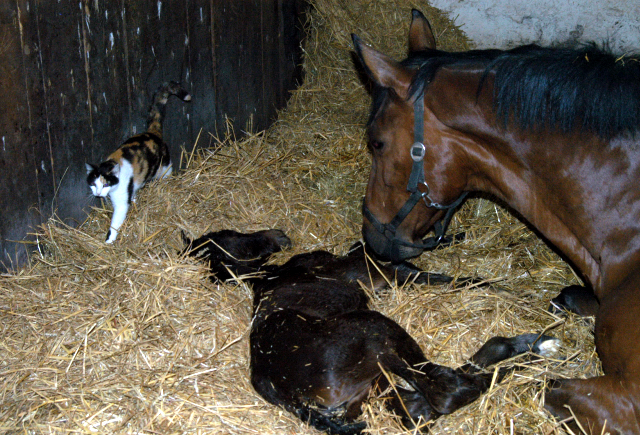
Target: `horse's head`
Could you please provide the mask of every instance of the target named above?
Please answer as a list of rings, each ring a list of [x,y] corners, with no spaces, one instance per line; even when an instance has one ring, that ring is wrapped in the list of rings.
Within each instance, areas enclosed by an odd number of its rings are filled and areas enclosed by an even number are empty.
[[[419,255],[424,250],[435,246],[443,234],[454,207],[461,202],[465,182],[455,171],[458,155],[448,148],[447,131],[425,104],[424,90],[413,83],[418,70],[415,63],[409,62],[413,58],[428,59],[432,53],[436,54],[434,37],[428,22],[420,12],[414,10],[409,35],[409,59],[400,63],[369,47],[353,36],[356,52],[367,74],[374,84],[372,112],[368,127],[369,146],[372,156],[372,167],[363,206],[363,236],[368,245],[383,259],[397,262]],[[435,224],[436,238],[425,242],[421,240]],[[443,216],[445,224],[439,223]]]

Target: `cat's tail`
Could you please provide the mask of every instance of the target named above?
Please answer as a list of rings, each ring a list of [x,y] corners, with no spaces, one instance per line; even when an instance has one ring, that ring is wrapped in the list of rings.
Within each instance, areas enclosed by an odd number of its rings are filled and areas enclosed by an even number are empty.
[[[155,92],[152,103],[149,110],[147,126],[147,132],[155,134],[161,138],[162,136],[162,128],[166,104],[170,95],[174,95],[186,102],[191,101],[191,95],[177,82],[172,81],[163,84]]]

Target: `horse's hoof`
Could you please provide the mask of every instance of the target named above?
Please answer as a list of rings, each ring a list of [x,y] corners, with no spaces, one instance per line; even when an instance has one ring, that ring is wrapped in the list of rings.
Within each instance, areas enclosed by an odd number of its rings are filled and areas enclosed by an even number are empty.
[[[539,355],[547,357],[554,355],[558,352],[561,346],[561,341],[556,338],[545,336],[539,340],[535,345],[533,351]]]

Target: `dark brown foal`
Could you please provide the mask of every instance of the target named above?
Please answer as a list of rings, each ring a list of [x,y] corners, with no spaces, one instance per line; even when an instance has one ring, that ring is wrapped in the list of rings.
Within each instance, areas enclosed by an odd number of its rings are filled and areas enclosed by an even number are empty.
[[[396,266],[388,266],[367,258],[362,245],[355,245],[347,256],[339,257],[322,250],[298,255],[281,266],[265,266],[259,262],[252,263],[253,271],[247,270],[247,262],[237,256],[232,258],[225,253],[238,252],[234,245],[238,240],[255,245],[255,250],[265,259],[270,250],[274,252],[291,242],[276,229],[265,232],[225,237],[213,232],[193,243],[192,255],[209,261],[216,274],[220,271],[215,263],[224,263],[225,272],[239,277],[239,269],[248,274],[254,293],[254,314],[250,336],[251,356],[251,381],[257,392],[270,403],[281,406],[318,429],[333,434],[358,434],[366,427],[365,423],[353,421],[361,414],[361,405],[377,382],[386,383],[382,371],[399,376],[407,382],[411,389],[395,387],[388,405],[400,416],[407,427],[422,426],[443,414],[448,414],[478,398],[490,385],[494,371],[483,371],[485,367],[530,350],[543,355],[556,350],[558,341],[550,337],[530,333],[510,338],[496,337],[491,339],[470,359],[470,363],[456,369],[430,363],[413,338],[394,321],[377,312],[368,309],[368,299],[359,282],[377,291],[393,280],[439,283],[452,282],[451,278],[443,275],[423,273],[407,263]]]

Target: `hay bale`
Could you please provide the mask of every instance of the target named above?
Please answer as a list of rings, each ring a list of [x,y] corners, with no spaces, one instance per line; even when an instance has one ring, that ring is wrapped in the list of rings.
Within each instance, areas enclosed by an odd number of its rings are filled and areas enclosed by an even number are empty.
[[[0,310],[2,333],[0,352],[0,430],[5,432],[102,433],[212,433],[247,434],[316,433],[291,415],[264,402],[251,388],[248,375],[248,332],[250,320],[251,292],[245,285],[211,284],[203,266],[181,256],[181,230],[192,238],[208,231],[228,228],[244,231],[279,227],[292,237],[294,248],[277,256],[278,263],[296,253],[322,248],[341,254],[360,236],[360,206],[370,162],[365,149],[363,125],[368,114],[369,100],[352,67],[350,33],[354,32],[397,59],[404,56],[410,7],[418,7],[431,19],[441,47],[454,51],[469,48],[467,39],[448,19],[424,2],[367,0],[354,1],[314,0],[309,20],[309,36],[305,48],[306,79],[271,130],[236,138],[231,130],[224,138],[213,138],[203,131],[200,143],[215,142],[216,148],[190,152],[183,149],[180,175],[147,186],[140,194],[114,246],[102,243],[111,216],[107,204],[98,204],[86,221],[75,230],[52,218],[37,234],[37,252],[23,270],[0,277]],[[571,316],[565,321],[545,312],[549,300],[562,286],[578,282],[569,267],[511,214],[488,200],[472,199],[454,216],[453,231],[467,231],[467,240],[454,246],[424,254],[416,263],[425,269],[454,275],[481,276],[495,281],[492,288],[470,287],[466,289],[406,285],[375,296],[371,305],[405,326],[435,363],[458,365],[490,337],[549,329],[566,344],[558,359],[518,363],[524,368],[494,387],[477,402],[437,421],[431,433],[528,433],[547,434],[564,432],[541,408],[543,385],[547,377],[586,377],[600,373],[591,336],[592,323]],[[364,416],[373,434],[404,432],[396,419],[384,410],[380,399],[367,403]]]

